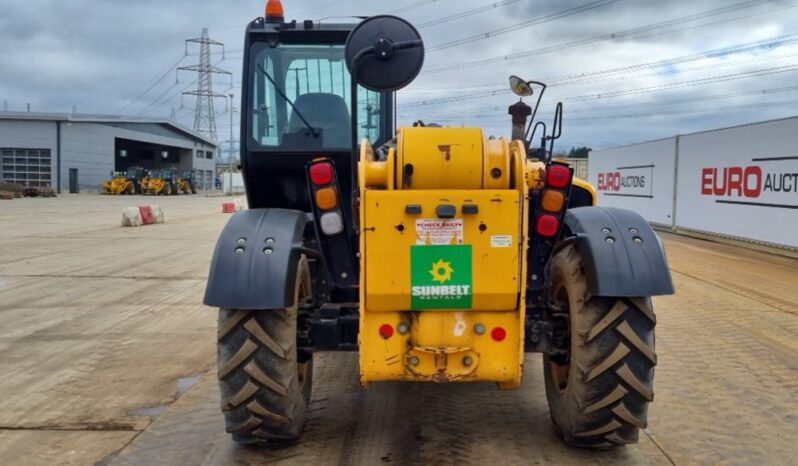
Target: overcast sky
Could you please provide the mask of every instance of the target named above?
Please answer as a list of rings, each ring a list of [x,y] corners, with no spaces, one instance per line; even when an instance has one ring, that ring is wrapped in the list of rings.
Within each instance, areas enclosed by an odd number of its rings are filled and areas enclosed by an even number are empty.
[[[565,102],[564,129],[560,149],[582,144],[597,149],[725,126],[798,115],[798,0],[557,0],[393,0],[284,0],[287,17],[298,20],[392,12],[418,25],[428,51],[423,72],[399,97],[399,123],[419,119],[455,125],[483,125],[491,135],[509,134],[510,124],[505,108],[517,99],[507,91],[507,77],[512,74],[549,83],[540,114],[550,120],[556,100]],[[179,92],[193,89],[194,73],[182,72],[176,77],[175,67],[196,64],[197,55],[184,56],[184,39],[199,36],[203,26],[209,29],[211,37],[226,44],[226,60],[215,50],[213,62],[234,73],[232,79],[217,78],[216,92],[239,94],[244,25],[263,11],[264,0],[0,0],[0,99],[8,102],[9,111],[22,111],[29,102],[34,111],[68,112],[76,105],[79,112],[170,117],[173,108],[180,123],[192,127],[194,99]],[[219,140],[229,139],[229,116],[221,99],[216,102]]]

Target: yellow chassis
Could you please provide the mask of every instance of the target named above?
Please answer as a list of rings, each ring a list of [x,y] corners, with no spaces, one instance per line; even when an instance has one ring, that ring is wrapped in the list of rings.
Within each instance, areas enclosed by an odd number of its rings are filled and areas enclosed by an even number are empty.
[[[373,381],[429,381],[434,382],[495,381],[505,390],[520,387],[524,351],[525,289],[521,279],[526,273],[527,225],[529,189],[539,187],[542,163],[527,163],[523,146],[517,141],[483,140],[481,131],[470,128],[452,128],[427,132],[404,128],[400,131],[398,151],[391,151],[386,161],[377,161],[367,141],[363,143],[360,160],[361,200],[360,204],[361,234],[360,330],[359,335],[361,382],[364,386]],[[441,203],[478,205],[479,214],[457,216],[462,225],[461,244],[469,244],[476,266],[473,272],[473,297],[468,309],[413,309],[409,251],[424,234],[417,231],[419,218],[434,217],[435,207]],[[447,153],[401,158],[407,146],[441,147],[439,137],[463,143],[464,149],[446,147]],[[428,189],[400,189],[407,184],[398,168],[412,161],[416,168],[415,186]],[[501,168],[500,178],[483,174],[483,164]],[[404,210],[406,204],[420,205],[422,215],[407,214]],[[386,324],[394,329],[405,329],[386,339],[381,330]],[[503,330],[502,340],[496,340],[491,332],[498,328]],[[496,247],[497,238],[511,243],[511,247]],[[434,166],[440,159],[464,161]],[[444,174],[447,178],[435,178],[435,173]],[[487,224],[490,232],[480,230]],[[441,185],[449,189],[433,189]]]

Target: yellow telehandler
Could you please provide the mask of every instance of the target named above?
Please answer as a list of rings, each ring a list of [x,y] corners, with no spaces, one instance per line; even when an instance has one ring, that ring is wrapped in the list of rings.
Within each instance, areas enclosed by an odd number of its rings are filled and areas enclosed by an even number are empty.
[[[315,350],[359,352],[361,386],[388,381],[445,383],[494,382],[503,390],[519,388],[525,352],[542,352],[546,392],[555,429],[569,444],[601,449],[637,442],[653,393],[655,316],[650,297],[675,292],[661,241],[642,216],[628,210],[595,206],[596,192],[590,184],[575,177],[569,164],[550,160],[562,127],[562,105],[558,103],[550,132],[534,118],[546,85],[511,76],[510,87],[521,99],[508,108],[512,120],[510,137],[491,138],[478,127],[447,127],[419,122],[395,130],[394,92],[410,83],[422,68],[425,48],[415,27],[395,16],[376,16],[355,24],[285,22],[280,1],[268,0],[266,16],[254,19],[246,29],[241,105],[243,120],[241,163],[249,208],[232,216],[218,239],[203,302],[219,308],[218,377],[226,429],[236,442],[266,444],[298,440],[308,414]],[[543,127],[540,147],[533,147],[537,127]],[[522,100],[538,93],[534,109]]]

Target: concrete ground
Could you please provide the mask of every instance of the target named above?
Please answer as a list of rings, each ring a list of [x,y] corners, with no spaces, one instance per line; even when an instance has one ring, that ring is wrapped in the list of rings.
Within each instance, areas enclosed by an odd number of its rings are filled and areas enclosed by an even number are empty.
[[[207,268],[216,239],[228,216],[220,213],[222,199],[191,196],[146,199],[163,205],[168,223],[140,228],[120,228],[121,208],[143,202],[141,198],[65,195],[55,199],[22,199],[0,203],[0,465],[131,465],[384,464],[794,464],[798,426],[798,261],[699,240],[663,235],[679,294],[654,300],[658,317],[656,397],[649,414],[649,426],[637,444],[611,452],[592,452],[565,447],[552,431],[542,383],[541,357],[528,356],[523,389],[503,393],[490,384],[376,384],[366,392],[357,388],[357,360],[354,354],[321,353],[317,356],[310,419],[301,443],[277,449],[247,448],[234,444],[223,431],[215,375],[216,311],[201,305]]]

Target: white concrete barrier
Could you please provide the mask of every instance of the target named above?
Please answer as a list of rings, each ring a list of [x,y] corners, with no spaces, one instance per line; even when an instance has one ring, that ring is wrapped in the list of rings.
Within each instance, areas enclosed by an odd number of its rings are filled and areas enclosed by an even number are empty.
[[[160,205],[152,205],[151,207],[154,218],[154,223],[164,223],[165,219],[164,215],[163,210]]]
[[[137,227],[142,225],[142,219],[139,207],[128,207],[123,209],[122,214],[123,214],[121,226],[126,227]]]
[[[121,225],[124,227],[137,227],[139,226],[165,222],[165,218],[163,210],[160,205],[144,205],[136,207],[125,207],[122,212],[123,215]]]

